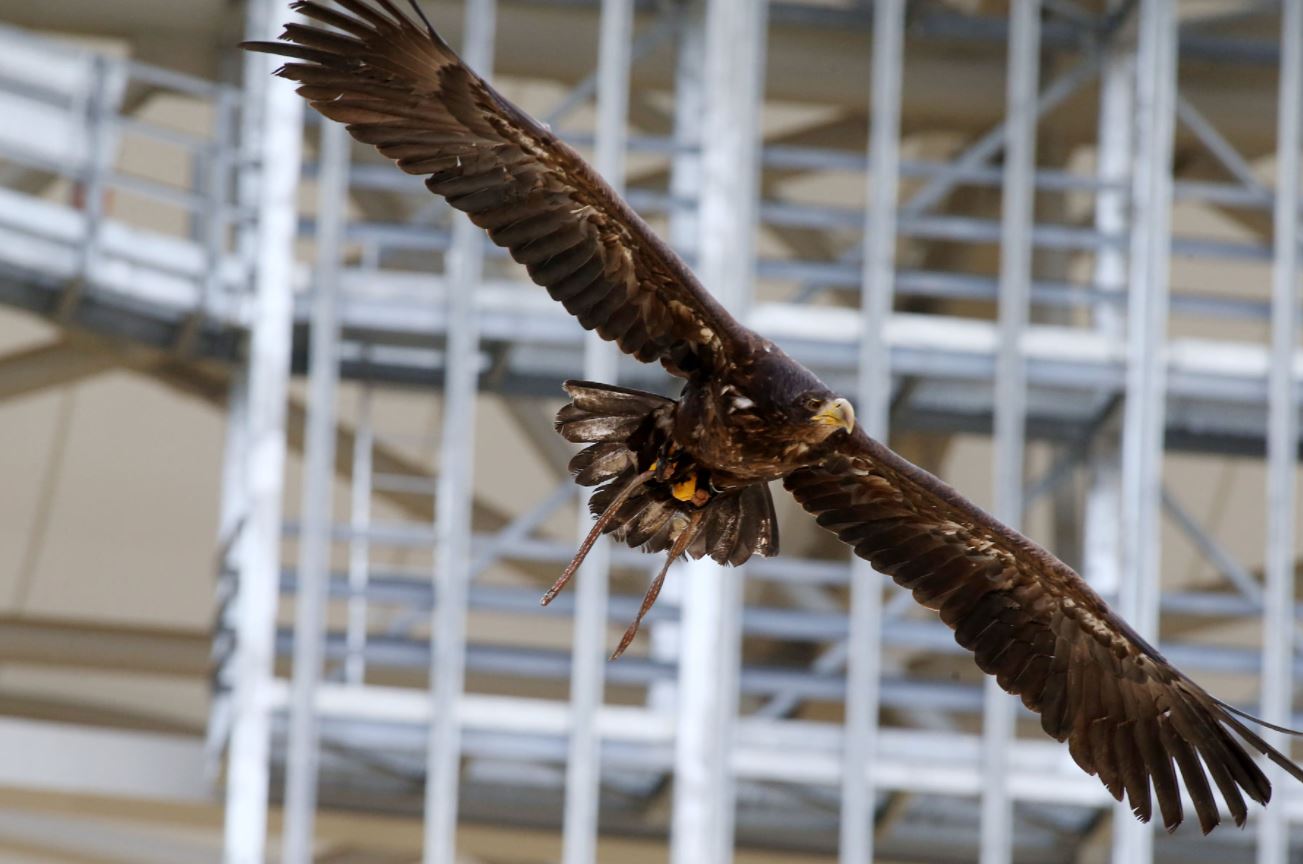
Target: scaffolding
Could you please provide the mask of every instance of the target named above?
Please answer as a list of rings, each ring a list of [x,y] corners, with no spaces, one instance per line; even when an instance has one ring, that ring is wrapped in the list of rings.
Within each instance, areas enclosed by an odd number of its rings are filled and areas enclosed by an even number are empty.
[[[210,759],[225,764],[227,862],[263,862],[270,803],[283,804],[282,861],[312,861],[313,817],[320,805],[423,815],[427,864],[453,864],[461,821],[561,827],[565,864],[593,864],[600,832],[668,837],[674,864],[726,863],[737,846],[836,855],[840,861],[1074,861],[1111,844],[1113,861],[1286,861],[1302,842],[1303,791],[1283,782],[1253,831],[1155,837],[1070,760],[1018,703],[975,675],[938,674],[917,658],[966,662],[949,632],[866,566],[828,544],[728,571],[705,562],[677,566],[648,625],[647,651],[606,664],[608,628],[631,617],[651,563],[627,548],[599,545],[568,594],[540,610],[538,578],[569,560],[573,539],[547,527],[582,507],[546,421],[565,377],[587,377],[665,391],[666,379],[586,335],[472,226],[399,172],[351,147],[342,130],[311,115],[262,55],[246,57],[239,89],[89,55],[67,54],[68,75],[37,88],[0,64],[1,97],[66,124],[89,145],[52,160],[0,129],[4,159],[70,178],[84,191],[67,207],[0,188],[0,298],[69,325],[147,344],[179,358],[175,375],[229,388]],[[727,307],[856,400],[869,434],[892,441],[917,432],[991,436],[995,512],[1016,527],[1035,506],[1054,505],[1057,550],[1195,679],[1239,680],[1246,707],[1295,728],[1298,526],[1296,496],[1303,355],[1299,350],[1299,113],[1303,96],[1303,1],[1225,3],[1202,15],[1181,15],[1176,0],[1015,0],[1006,19],[950,4],[604,0],[579,6],[598,20],[595,67],[545,117],[622,189],[630,163],[659,165],[659,181],[627,184],[630,203],[657,223]],[[851,31],[871,61],[866,152],[764,138],[765,113],[798,97],[766,73],[776,38]],[[937,160],[905,152],[902,116],[915,52],[935,49],[1004,51],[1005,119]],[[1163,484],[1164,455],[1180,451],[1267,459],[1265,580],[1235,560]],[[196,160],[190,189],[144,189],[105,162],[121,135],[143,132],[119,109],[134,78],[183,91],[213,111],[209,136],[176,142]],[[1271,70],[1278,78],[1271,178],[1181,89],[1183,63]],[[496,395],[554,474],[547,495],[506,515],[476,501],[477,418]],[[102,206],[105,188],[130,188],[180,205],[194,222],[184,243],[115,222]],[[1160,591],[1159,529],[1166,518],[1186,533],[1220,572],[1218,586]],[[1250,262],[1269,274],[1270,292],[1191,293],[1172,283],[1173,260]],[[417,386],[441,402],[436,459],[413,456],[385,394]],[[1224,208],[1263,228],[1262,240],[1173,236],[1173,208],[1185,204]],[[630,127],[630,78],[657,54],[667,54],[665,130]],[[461,49],[487,75],[503,17],[494,0],[465,0]],[[784,199],[766,180],[794,173],[860,183],[862,207]],[[1096,93],[1094,163],[1070,161],[1047,130]],[[288,11],[279,0],[249,0],[248,34],[274,38]],[[1262,634],[1261,652],[1206,637],[1200,622],[1240,621]],[[1205,153],[1218,178],[1182,176],[1172,157],[1178,132]],[[996,272],[964,268],[962,256],[916,253],[919,245],[999,249]],[[301,490],[285,487],[288,438],[303,442]],[[307,372],[307,413],[286,412],[292,374]],[[988,213],[955,205],[964,189],[986,196]],[[821,238],[774,255],[774,237]],[[1025,454],[1033,443],[1049,455],[1034,475]],[[375,200],[397,200],[407,220],[390,219]],[[312,211],[301,212],[299,187],[314,191]],[[593,129],[576,125],[594,96]]]

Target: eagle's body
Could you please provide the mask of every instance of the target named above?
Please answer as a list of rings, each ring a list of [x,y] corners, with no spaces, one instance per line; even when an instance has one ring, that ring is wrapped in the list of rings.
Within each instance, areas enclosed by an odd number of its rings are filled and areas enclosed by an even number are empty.
[[[983,670],[1040,716],[1045,733],[1067,743],[1074,760],[1145,821],[1152,815],[1151,786],[1169,830],[1182,820],[1181,779],[1205,832],[1220,821],[1214,784],[1237,825],[1247,818],[1246,798],[1265,804],[1272,788],[1245,745],[1303,781],[1303,771],[1239,721],[1236,710],[1212,697],[1130,629],[1079,576],[1059,560],[856,428],[850,407],[801,365],[727,314],[685,265],[573,150],[510,103],[464,64],[427,24],[420,26],[390,0],[335,0],[343,12],[316,0],[293,4],[319,26],[288,24],[282,42],[247,46],[291,58],[278,74],[294,80],[313,107],[386,155],[483,228],[583,325],[643,362],[657,361],[686,382],[678,400],[591,382],[567,382],[572,401],[557,415],[557,430],[569,440],[590,444],[571,461],[578,483],[599,487],[589,500],[598,522],[546,600],[562,587],[600,530],[648,551],[668,551],[666,565],[685,554],[732,564],[777,552],[777,531],[768,483],[778,479],[822,526],[940,615]],[[665,574],[664,568],[649,590],[638,619],[650,608]],[[636,620],[616,652],[624,650],[636,631]]]
[[[570,441],[592,445],[576,455],[570,467],[580,485],[603,485],[589,502],[600,519],[594,531],[607,531],[630,545],[657,552],[685,543],[679,552],[737,566],[754,554],[778,554],[778,535],[768,483],[825,460],[831,443],[853,428],[854,416],[849,403],[834,396],[815,376],[767,340],[754,335],[729,360],[729,376],[690,377],[677,400],[591,382],[566,382],[573,401],[558,413],[557,430]],[[549,595],[563,587],[588,548],[584,547]],[[618,495],[640,477],[643,485],[613,507]]]
[[[731,362],[737,374],[727,377],[712,377],[701,382],[689,381],[680,397],[675,426],[675,439],[705,466],[724,474],[720,479],[727,484],[778,481],[798,468],[819,462],[823,443],[827,441],[838,425],[809,425],[808,420],[837,399],[812,373],[793,361],[769,340],[755,339],[746,353]],[[842,409],[848,422],[853,420],[848,404]]]

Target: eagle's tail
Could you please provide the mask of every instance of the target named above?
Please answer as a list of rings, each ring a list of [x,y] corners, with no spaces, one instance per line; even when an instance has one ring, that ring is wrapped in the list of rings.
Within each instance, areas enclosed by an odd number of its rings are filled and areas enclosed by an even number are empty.
[[[667,560],[644,597],[641,609],[613,656],[619,656],[632,640],[644,615],[654,602],[670,565],[685,554],[695,558],[709,556],[721,564],[741,564],[753,554],[777,554],[777,525],[767,484],[759,484],[720,491],[710,485],[709,472],[696,466],[669,440],[675,402],[655,394],[586,381],[567,381],[564,387],[573,400],[557,413],[556,430],[570,442],[590,444],[572,458],[569,467],[579,485],[598,487],[588,501],[596,522],[573,559],[541,601],[546,606],[567,584],[601,533],[608,533],[630,546],[649,552],[668,551]]]

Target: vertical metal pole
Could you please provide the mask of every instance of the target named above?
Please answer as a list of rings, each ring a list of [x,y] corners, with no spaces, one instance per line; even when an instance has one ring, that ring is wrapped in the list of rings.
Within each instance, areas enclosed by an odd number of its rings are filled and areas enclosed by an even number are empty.
[[[1097,178],[1109,187],[1096,192],[1094,228],[1102,235],[1123,236],[1128,229],[1129,194],[1123,186],[1131,171],[1132,156],[1134,52],[1115,39],[1103,47],[1100,94]],[[1083,548],[1083,575],[1096,590],[1109,597],[1117,595],[1121,563],[1119,511],[1121,507],[1121,466],[1117,424],[1109,423],[1100,429],[1089,453]],[[1127,254],[1120,246],[1106,245],[1095,251],[1094,285],[1108,296],[1122,297],[1127,287]],[[1120,304],[1100,301],[1092,311],[1096,330],[1120,344],[1124,337],[1124,321]],[[1108,10],[1115,13],[1126,0],[1109,0]]]
[[[230,864],[258,864],[264,859],[269,785],[270,714],[268,690],[273,676],[275,621],[279,579],[282,490],[285,459],[285,408],[288,385],[292,319],[291,288],[302,136],[302,103],[288,81],[268,80],[275,64],[269,56],[251,54],[246,58],[245,79],[265,82],[255,86],[262,96],[257,192],[258,219],[253,276],[254,298],[249,363],[247,476],[248,510],[241,541],[235,654],[233,660],[233,723],[229,753],[224,860]],[[250,5],[250,38],[272,38],[268,2]]]
[[[1274,211],[1274,263],[1272,287],[1271,340],[1269,372],[1266,573],[1263,632],[1262,715],[1268,722],[1290,727],[1294,692],[1292,666],[1295,637],[1295,549],[1298,513],[1295,485],[1298,474],[1298,405],[1296,398],[1295,356],[1299,315],[1300,112],[1303,95],[1303,0],[1285,0],[1282,12],[1277,147],[1277,184]],[[1289,851],[1289,825],[1284,801],[1264,810],[1259,826],[1257,864],[1285,864]],[[1289,783],[1283,770],[1274,765],[1266,766],[1275,789],[1283,795]],[[1273,745],[1288,753],[1288,740],[1283,734],[1264,728],[1263,735]]]
[[[246,363],[233,370],[227,394],[226,407],[226,430],[223,459],[222,486],[218,531],[219,548],[225,549],[225,560],[218,564],[224,569],[232,562],[238,563],[238,534],[243,532],[248,512],[247,464],[249,447],[249,370]]]
[[[349,597],[347,613],[345,680],[351,686],[365,683],[368,603],[365,591],[369,581],[370,547],[368,532],[370,527],[373,466],[373,427],[372,412],[373,390],[368,382],[360,385],[354,438],[350,517],[352,532],[349,544]]]
[[[1011,23],[1006,94],[1007,123],[1004,153],[999,294],[999,345],[996,361],[994,434],[995,509],[997,517],[1017,531],[1022,523],[1026,406],[1026,373],[1022,342],[1027,322],[1032,262],[1031,232],[1033,216],[1037,118],[1036,101],[1039,74],[1040,0],[1018,0],[1010,6]],[[985,681],[980,852],[980,864],[1004,864],[1012,860],[1012,805],[1008,788],[1008,753],[1014,728],[1015,700],[990,677]]]
[[[675,115],[674,120],[675,154],[671,168],[670,187],[673,208],[670,215],[669,238],[672,246],[682,255],[695,259],[700,249],[700,196],[702,180],[702,145],[705,104],[704,82],[705,66],[705,39],[704,0],[683,0],[679,6],[678,37],[675,76]]]
[[[675,758],[675,795],[672,814],[671,855],[672,864],[725,864],[732,859],[734,786],[731,770],[732,730],[736,719],[742,589],[742,572],[713,565],[708,559],[688,564],[684,569],[683,641],[680,654],[678,724]],[[704,282],[733,314],[744,314],[754,271],[755,228],[758,205],[758,155],[768,3],[757,0],[709,0],[706,6],[704,88],[705,103],[702,147],[700,271]]]
[[[1121,235],[1128,227],[1127,210],[1130,195],[1123,185],[1129,176],[1133,155],[1134,85],[1135,59],[1133,50],[1116,39],[1103,46],[1100,88],[1097,179],[1109,187],[1097,191],[1095,208],[1095,227],[1100,234]],[[1119,297],[1126,291],[1127,271],[1127,254],[1119,245],[1105,245],[1098,249],[1095,260],[1094,282],[1101,291],[1114,293]],[[1101,300],[1092,310],[1095,326],[1110,335],[1122,336],[1125,324],[1120,304]],[[1109,12],[1116,12],[1127,0],[1109,0]]]
[[[704,105],[703,79],[704,69],[704,3],[699,0],[684,0],[677,5],[674,122],[674,152],[670,177],[671,209],[668,228],[670,245],[689,263],[696,262],[699,246],[699,198],[702,168],[700,153]],[[682,629],[679,618],[652,622],[649,628],[649,648],[652,659],[668,663],[678,663],[682,639]],[[667,679],[653,683],[648,692],[648,703],[655,709],[668,713],[676,710],[678,681]],[[682,608],[684,591],[681,573],[667,579],[658,602],[665,607]]]
[[[100,250],[102,224],[105,218],[106,179],[111,167],[111,143],[110,125],[113,120],[113,112],[109,104],[111,61],[106,56],[94,55],[91,60],[93,70],[87,102],[87,115],[88,139],[85,171],[82,183],[83,203],[84,237],[79,254],[78,278],[88,285]]]
[[[228,633],[237,627],[238,616],[233,599],[238,596],[239,572],[248,506],[248,399],[249,370],[246,362],[233,367],[227,392],[225,433],[218,528],[218,579],[216,589],[219,611],[218,629]],[[206,778],[217,778],[231,728],[233,702],[231,688],[234,666],[225,664],[217,670],[204,744],[205,774]]]
[[[604,537],[593,547],[578,575],[572,650],[571,722],[566,771],[565,809],[563,823],[563,864],[596,864],[600,791],[600,739],[596,726],[596,714],[603,700],[606,622],[610,552],[609,543]],[[596,169],[618,193],[623,189],[633,17],[633,0],[603,0],[600,25],[597,94]],[[591,332],[585,341],[584,376],[587,380],[614,383],[617,375],[617,349]],[[591,524],[587,504],[587,493],[580,496],[579,520],[581,537],[587,534]]]
[[[474,298],[480,283],[483,263],[483,233],[467,219],[459,215],[455,218],[447,271],[448,331],[442,430],[437,494],[435,576],[437,600],[432,620],[431,718],[427,748],[427,772],[424,811],[424,864],[454,864],[461,750],[460,708],[464,687],[470,548],[475,413],[479,358],[479,338]],[[496,13],[496,0],[468,0],[462,57],[483,77],[491,74]]]
[[[880,441],[888,440],[891,387],[890,353],[884,332],[894,304],[896,213],[899,179],[900,124],[903,52],[904,0],[879,0],[874,7],[869,151],[868,210],[865,224],[858,391],[857,396],[867,433]],[[860,864],[873,860],[874,760],[877,739],[881,658],[882,578],[866,561],[851,556],[846,702],[843,733],[844,747],[839,844],[839,864]]]
[[[241,92],[238,107],[238,132],[234,147],[235,165],[234,183],[237,214],[233,220],[237,258],[249,279],[253,279],[258,243],[258,224],[242,215],[257,207],[261,192],[259,172],[256,167],[261,157],[261,131],[267,107],[266,92],[273,80],[262,73],[274,68],[267,63],[255,63],[248,52],[243,52]],[[273,4],[267,0],[247,0],[245,33],[251,39],[273,34],[272,30],[279,22],[273,14]],[[275,11],[282,11],[277,3]]]
[[[196,310],[196,321],[201,321],[212,307],[212,303],[222,286],[223,263],[226,253],[226,235],[228,223],[228,201],[229,173],[231,162],[234,109],[232,92],[224,86],[217,89],[214,104],[213,140],[207,153],[204,180],[207,213],[195,214],[202,226],[204,250],[207,270],[201,281],[199,301]]]
[[[340,279],[340,258],[347,201],[348,137],[342,125],[329,122],[321,124],[317,205],[317,227],[314,289],[311,301],[309,396],[301,511],[302,533],[300,537],[293,653],[293,676],[290,697],[282,860],[288,864],[309,864],[312,860],[318,771],[318,727],[315,706],[323,653],[325,607],[330,573],[336,406],[339,366],[339,329],[337,302]]]
[[[1124,566],[1118,601],[1121,613],[1145,639],[1157,637],[1160,564],[1161,479],[1166,407],[1165,355],[1171,238],[1170,233],[1177,32],[1175,0],[1145,0],[1141,7],[1136,89],[1136,152],[1133,165],[1133,226],[1129,280],[1126,393],[1123,423],[1122,484],[1122,546]],[[1135,820],[1125,802],[1115,807],[1114,861],[1138,864],[1152,860],[1153,829]]]
[[[218,532],[219,547],[221,551],[219,591],[223,591],[223,600],[238,593],[240,565],[248,512],[249,404],[249,363],[247,355],[233,370],[226,401],[226,436],[223,460],[222,495]],[[259,128],[255,121],[260,116],[262,97],[268,81],[252,68],[246,55],[240,101],[233,103],[232,128],[228,134],[233,164],[241,169],[233,175],[234,208],[247,213],[256,207],[258,190],[254,161]],[[221,680],[213,702],[205,743],[206,769],[216,777],[228,742],[233,710],[233,692],[220,686],[231,682]],[[247,273],[251,281],[257,223],[242,217],[234,221],[234,250],[241,265],[241,280]],[[251,4],[245,27],[249,34],[264,32],[257,27],[256,11],[265,9]],[[234,629],[238,620],[236,606],[228,602],[222,624]],[[224,672],[229,676],[235,671],[232,663]]]

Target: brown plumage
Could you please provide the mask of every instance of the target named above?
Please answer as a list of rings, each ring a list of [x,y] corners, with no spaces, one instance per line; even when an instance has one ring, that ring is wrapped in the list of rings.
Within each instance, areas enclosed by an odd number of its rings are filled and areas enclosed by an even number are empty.
[[[1176,771],[1184,781],[1205,834],[1219,823],[1218,811],[1208,778],[1217,786],[1237,826],[1244,823],[1247,813],[1244,795],[1263,805],[1270,799],[1271,785],[1236,736],[1302,781],[1303,771],[1240,722],[1234,711],[1191,681],[1118,617],[1078,574],[1037,545],[998,522],[947,485],[856,430],[821,465],[798,469],[783,480],[798,502],[859,555],[913,593],[917,602],[937,611],[962,646],[974,652],[979,667],[1041,717],[1043,731],[1068,745],[1072,757],[1084,771],[1098,776],[1116,800],[1126,799],[1136,816],[1146,822],[1152,815],[1151,779],[1165,826],[1172,831],[1184,818]]]
[[[335,0],[344,11],[310,0],[293,6],[323,26],[288,25],[281,42],[245,46],[291,58],[280,71],[315,108],[413,174],[479,225],[582,323],[642,361],[658,361],[686,382],[678,400],[592,382],[567,382],[571,402],[557,416],[557,430],[570,441],[589,444],[570,464],[578,484],[598,487],[592,498],[596,527],[546,599],[562,588],[599,532],[668,557],[616,653],[630,643],[672,560],[684,554],[736,565],[755,555],[777,554],[777,529],[767,483],[779,479],[817,521],[938,614],[983,669],[1040,716],[1044,731],[1067,744],[1075,761],[1145,821],[1152,816],[1151,786],[1165,825],[1172,830],[1182,819],[1182,781],[1205,833],[1218,824],[1215,785],[1237,825],[1245,823],[1247,798],[1265,805],[1272,790],[1245,745],[1303,781],[1303,772],[1239,721],[1237,711],[1207,694],[1122,621],[1076,573],[1034,543],[1005,527],[946,485],[855,429],[851,407],[771,343],[739,324],[713,300],[681,261],[573,150],[508,102],[464,64],[428,25],[421,26],[388,0]]]

